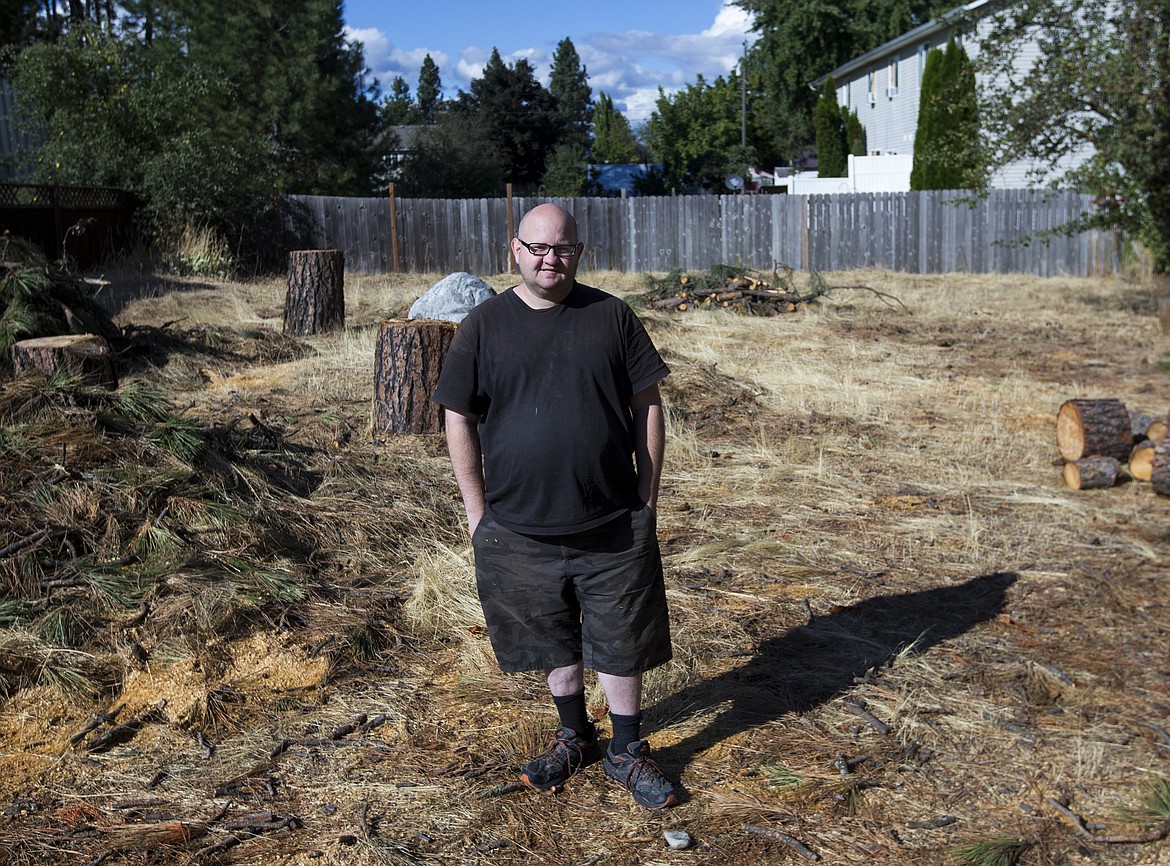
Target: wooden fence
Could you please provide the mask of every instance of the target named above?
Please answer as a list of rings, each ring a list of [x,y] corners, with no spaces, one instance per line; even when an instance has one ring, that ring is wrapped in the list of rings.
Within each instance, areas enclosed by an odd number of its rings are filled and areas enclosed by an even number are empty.
[[[59,186],[54,184],[16,184],[0,183],[0,234],[6,231],[29,240],[38,245],[51,262],[67,255],[74,265],[82,269],[90,267],[130,246],[134,239],[133,219],[136,203],[132,196],[118,189],[102,187]]]
[[[1079,193],[997,189],[979,200],[962,191],[817,195],[753,195],[553,199],[575,214],[586,247],[581,269],[660,273],[672,269],[705,270],[716,264],[738,265],[766,272],[783,265],[798,270],[832,271],[871,267],[914,273],[1018,273],[1090,276],[1115,272],[1118,266],[1117,238],[1110,232],[1096,230],[1068,236],[1052,231],[1091,210],[1091,197]],[[288,196],[280,199],[278,250],[338,248],[344,251],[347,270],[360,273],[501,273],[509,271],[509,230],[526,210],[545,199],[528,198],[451,200]]]

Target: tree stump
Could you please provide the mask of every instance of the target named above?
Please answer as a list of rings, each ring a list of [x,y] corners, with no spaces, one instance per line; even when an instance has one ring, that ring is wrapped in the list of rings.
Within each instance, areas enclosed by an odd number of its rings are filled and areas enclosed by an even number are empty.
[[[306,336],[324,332],[344,326],[345,315],[344,294],[344,252],[339,250],[301,250],[289,252],[288,287],[284,309],[283,332],[286,336]]]
[[[117,386],[117,377],[109,344],[102,336],[90,334],[60,335],[29,339],[16,342],[12,347],[12,357],[15,373],[19,375],[37,371],[49,376],[59,372],[78,377],[83,384],[100,386],[115,390]]]
[[[1133,437],[1129,412],[1120,400],[1108,399],[1076,399],[1065,401],[1059,408],[1057,419],[1057,443],[1061,457],[1067,462],[1074,462],[1086,456],[1104,455],[1113,457],[1120,462],[1128,459],[1133,443]]]
[[[457,328],[456,323],[427,319],[388,319],[380,324],[375,353],[375,382],[374,417],[375,429],[401,433],[435,433],[443,430],[443,409],[430,400],[436,388],[443,361]]]
[[[1136,444],[1131,452],[1127,466],[1129,475],[1136,480],[1150,482],[1152,473],[1155,448],[1155,443],[1147,439]]]
[[[1155,444],[1151,468],[1150,481],[1156,493],[1165,496],[1170,496],[1170,439],[1163,439]]]
[[[1120,470],[1120,462],[1115,458],[1110,456],[1094,455],[1064,464],[1063,474],[1066,484],[1074,490],[1107,488],[1113,486]]]

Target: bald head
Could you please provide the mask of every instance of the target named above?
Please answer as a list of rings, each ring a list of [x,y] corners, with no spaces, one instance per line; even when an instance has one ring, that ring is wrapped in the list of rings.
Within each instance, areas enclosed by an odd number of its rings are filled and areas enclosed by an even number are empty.
[[[566,242],[577,242],[578,236],[576,220],[567,210],[554,203],[545,203],[531,209],[522,218],[517,229],[517,236],[522,239],[532,241],[535,233],[551,232],[558,235]]]

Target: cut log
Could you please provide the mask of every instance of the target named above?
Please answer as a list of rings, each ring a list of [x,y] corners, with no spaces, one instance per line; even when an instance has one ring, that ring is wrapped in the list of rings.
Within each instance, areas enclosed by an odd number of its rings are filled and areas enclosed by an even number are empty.
[[[401,433],[435,433],[443,431],[443,409],[430,401],[437,385],[443,361],[458,326],[453,322],[428,319],[389,319],[380,323],[375,354],[375,371],[374,423],[377,430]]]
[[[300,250],[289,252],[288,287],[284,309],[283,332],[286,336],[307,336],[343,327],[345,318],[344,289],[344,252],[339,250]]]
[[[1129,452],[1129,476],[1136,481],[1149,481],[1151,476],[1154,472],[1154,451],[1156,444],[1148,439],[1144,439],[1135,445],[1133,451]]]
[[[1094,455],[1066,463],[1063,472],[1065,482],[1072,490],[1097,489],[1112,487],[1116,481],[1121,466],[1120,461],[1110,456]]]
[[[1127,467],[1129,475],[1136,480],[1150,482],[1152,473],[1155,448],[1155,443],[1146,439],[1138,443],[1131,451]]]
[[[1148,438],[1147,432],[1149,428],[1155,421],[1154,416],[1138,411],[1130,410],[1130,425],[1134,443],[1136,444]]]
[[[1163,439],[1155,444],[1154,455],[1152,460],[1150,481],[1156,493],[1166,496],[1170,496],[1170,439]]]
[[[1067,462],[1073,462],[1087,456],[1101,455],[1114,457],[1118,462],[1127,460],[1133,444],[1129,412],[1120,400],[1108,399],[1076,399],[1065,401],[1060,407],[1057,418],[1057,443],[1061,457]]]
[[[1146,429],[1144,437],[1156,443],[1166,438],[1167,434],[1170,433],[1170,424],[1166,417],[1161,419],[1154,419]]]
[[[78,377],[84,384],[101,386],[112,389],[117,388],[117,377],[109,344],[103,337],[91,334],[61,335],[29,339],[16,342],[12,347],[12,358],[15,371],[17,375],[38,371],[48,376],[59,372]]]

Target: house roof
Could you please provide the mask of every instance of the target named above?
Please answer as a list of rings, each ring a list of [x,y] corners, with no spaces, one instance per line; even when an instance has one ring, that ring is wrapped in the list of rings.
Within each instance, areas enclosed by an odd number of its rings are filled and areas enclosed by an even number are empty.
[[[1005,0],[973,0],[907,32],[817,78],[809,83],[810,87],[819,90],[830,76],[837,80],[841,80],[886,58],[925,41],[938,34],[946,33],[962,24],[991,13],[997,7],[1004,5]]]

